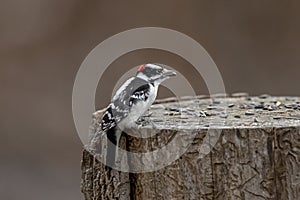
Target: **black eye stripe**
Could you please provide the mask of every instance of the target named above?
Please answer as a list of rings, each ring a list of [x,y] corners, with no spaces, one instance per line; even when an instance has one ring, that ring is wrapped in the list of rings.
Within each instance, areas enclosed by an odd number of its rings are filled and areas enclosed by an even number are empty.
[[[143,73],[149,77],[153,75],[155,75],[161,73],[163,69],[162,68],[160,69],[147,67],[143,70]]]

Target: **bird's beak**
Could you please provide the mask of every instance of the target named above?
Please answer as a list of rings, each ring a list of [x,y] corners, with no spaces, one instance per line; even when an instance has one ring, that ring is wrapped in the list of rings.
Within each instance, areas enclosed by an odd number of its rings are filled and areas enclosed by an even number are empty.
[[[162,74],[164,78],[165,77],[169,77],[176,76],[176,72],[172,70],[164,69]]]

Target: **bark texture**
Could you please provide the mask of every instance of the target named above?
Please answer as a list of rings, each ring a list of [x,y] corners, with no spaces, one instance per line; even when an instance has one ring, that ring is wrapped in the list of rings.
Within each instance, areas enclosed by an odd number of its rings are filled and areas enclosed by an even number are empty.
[[[132,152],[150,152],[160,149],[176,139],[176,135],[180,135],[180,138],[193,135],[193,139],[184,153],[167,166],[154,171],[139,173],[120,172],[106,167],[96,158],[101,155],[93,155],[88,151],[99,147],[99,137],[95,137],[101,116],[101,111],[94,114],[91,132],[92,141],[91,146],[86,148],[83,153],[82,166],[82,179],[81,188],[86,200],[99,199],[224,199],[286,200],[288,199],[295,200],[300,198],[300,98],[292,97],[272,97],[265,95],[258,97],[248,97],[244,94],[235,94],[225,99],[223,94],[209,99],[203,96],[193,97],[186,97],[177,102],[172,99],[157,102],[151,109],[144,121],[142,129],[148,129],[154,125],[159,133],[146,139],[122,135],[120,147]],[[128,157],[126,165],[133,169],[137,163],[141,163],[138,157],[132,158]],[[177,152],[172,152],[161,157],[149,158],[152,162],[158,162]],[[207,135],[211,145],[216,138],[216,144],[208,146],[208,153],[203,150],[203,144],[207,143]],[[183,145],[180,140],[176,141],[178,146]]]

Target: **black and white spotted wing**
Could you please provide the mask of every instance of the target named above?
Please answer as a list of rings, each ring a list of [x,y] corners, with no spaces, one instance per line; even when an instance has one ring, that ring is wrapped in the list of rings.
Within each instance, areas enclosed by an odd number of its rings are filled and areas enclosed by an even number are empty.
[[[128,79],[118,90],[113,98],[111,103],[107,108],[103,115],[101,123],[102,130],[106,131],[116,126],[116,124],[126,117],[130,111],[132,106],[138,102],[141,101],[146,101],[148,98],[150,90],[150,86],[148,82],[142,79],[137,77],[133,77],[133,78]]]

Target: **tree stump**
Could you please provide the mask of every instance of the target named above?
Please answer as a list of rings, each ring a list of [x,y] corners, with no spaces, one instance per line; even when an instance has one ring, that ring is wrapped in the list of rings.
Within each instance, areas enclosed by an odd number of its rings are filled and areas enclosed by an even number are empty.
[[[86,200],[103,199],[208,199],[230,200],[235,199],[275,200],[300,199],[300,97],[272,97],[264,94],[258,97],[251,97],[241,93],[226,97],[222,95],[216,95],[210,98],[204,96],[186,97],[178,101],[174,99],[158,100],[143,120],[150,123],[144,123],[141,129],[155,127],[159,133],[148,138],[141,138],[129,136],[122,136],[121,148],[131,152],[150,152],[162,148],[170,143],[179,134],[193,135],[192,141],[183,153],[166,166],[157,170],[141,173],[121,172],[107,168],[86,150],[83,151],[82,166],[82,179],[81,188]],[[94,141],[102,111],[94,113],[92,127],[90,132]],[[127,164],[132,167],[138,161],[130,159]],[[154,163],[163,160],[152,158]],[[209,131],[216,132],[216,134],[209,134]],[[208,142],[206,149],[202,147]],[[180,152],[170,152],[175,155]],[[170,155],[164,155],[166,160]],[[183,145],[178,142],[178,146]]]

